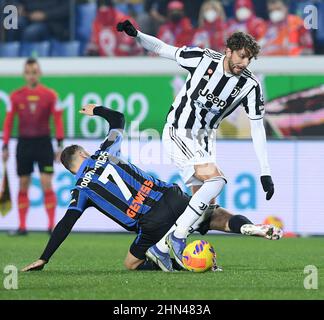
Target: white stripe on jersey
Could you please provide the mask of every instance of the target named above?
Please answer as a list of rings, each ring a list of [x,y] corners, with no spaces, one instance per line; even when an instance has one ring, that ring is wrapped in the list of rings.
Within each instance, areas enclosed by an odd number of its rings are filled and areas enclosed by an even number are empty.
[[[182,128],[191,129],[194,131],[204,128],[217,128],[220,122],[238,107],[242,104],[250,119],[262,119],[264,112],[262,90],[259,82],[247,68],[240,76],[229,75],[224,73],[223,65],[224,55],[209,49],[191,48],[184,47],[179,49],[176,54],[176,59],[179,65],[189,71],[185,84],[175,99],[167,118],[167,123],[177,128]]]

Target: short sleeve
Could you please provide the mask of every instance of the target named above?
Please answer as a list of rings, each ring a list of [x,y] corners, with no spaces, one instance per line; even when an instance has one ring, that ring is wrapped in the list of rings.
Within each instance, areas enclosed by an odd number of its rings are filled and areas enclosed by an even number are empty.
[[[249,93],[243,98],[242,103],[248,116],[251,120],[256,120],[261,119],[263,118],[265,113],[264,102],[263,94],[262,89],[260,84],[259,83],[255,86],[253,86]]]
[[[204,54],[204,50],[198,47],[180,47],[176,52],[176,53],[175,57],[178,64],[182,67],[188,70],[193,69],[191,68],[196,68],[200,62]]]
[[[68,209],[76,210],[82,212],[88,207],[88,198],[87,193],[77,188],[76,188],[71,191],[71,198],[70,203]]]

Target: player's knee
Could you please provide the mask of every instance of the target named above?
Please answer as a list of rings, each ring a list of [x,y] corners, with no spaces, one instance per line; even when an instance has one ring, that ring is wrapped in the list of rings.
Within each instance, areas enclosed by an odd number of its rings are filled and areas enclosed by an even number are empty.
[[[218,169],[216,165],[211,163],[207,163],[209,164],[204,164],[195,166],[195,177],[200,180],[203,181],[209,180],[214,178],[223,177],[225,181],[226,181],[223,174],[220,169]]]

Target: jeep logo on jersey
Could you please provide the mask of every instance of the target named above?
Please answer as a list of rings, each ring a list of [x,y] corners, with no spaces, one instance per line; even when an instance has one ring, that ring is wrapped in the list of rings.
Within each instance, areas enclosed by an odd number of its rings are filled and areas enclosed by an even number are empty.
[[[232,93],[231,92],[231,97],[235,97],[238,96],[239,92],[240,94],[241,88],[237,86],[235,86]]]
[[[211,102],[221,109],[225,108],[227,104],[227,102],[223,100],[222,100],[217,96],[211,93],[209,93],[209,89],[205,90],[205,93],[201,88],[198,93],[203,97],[206,97],[207,101],[209,101]]]

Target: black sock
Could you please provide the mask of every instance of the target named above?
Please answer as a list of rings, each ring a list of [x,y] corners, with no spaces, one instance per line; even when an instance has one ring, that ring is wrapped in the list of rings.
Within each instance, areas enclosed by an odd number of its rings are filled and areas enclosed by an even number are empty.
[[[231,232],[236,233],[241,233],[240,230],[241,226],[245,224],[253,224],[249,219],[242,215],[235,215],[231,217],[229,221],[229,227],[231,231]]]
[[[149,260],[146,259],[145,261],[136,268],[136,270],[144,271],[153,270],[161,270],[158,265],[156,265],[153,261]]]

